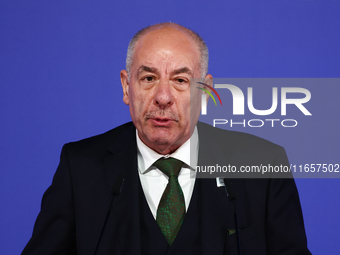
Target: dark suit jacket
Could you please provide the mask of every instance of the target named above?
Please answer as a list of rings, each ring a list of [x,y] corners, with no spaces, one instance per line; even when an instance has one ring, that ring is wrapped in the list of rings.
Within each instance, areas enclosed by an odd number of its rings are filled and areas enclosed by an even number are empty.
[[[67,144],[63,147],[60,163],[51,185],[43,196],[41,211],[37,218],[32,237],[22,254],[78,254],[85,255],[94,253],[111,201],[111,190],[122,170],[125,177],[120,195],[115,198],[99,247],[97,254],[127,254],[136,255],[141,254],[141,232],[139,207],[141,190],[137,169],[137,149],[134,124],[127,123],[104,134],[77,142]],[[237,204],[242,254],[310,254],[307,247],[302,215],[297,190],[293,179],[232,179],[237,197]],[[215,178],[196,180],[192,199],[196,197],[200,204],[199,211],[189,208],[186,218],[169,254],[189,254],[193,244],[185,240],[191,231],[197,231],[199,238],[200,254],[236,254],[236,234],[227,235],[231,229],[235,229],[233,206],[227,197],[224,188],[217,187]],[[283,148],[265,140],[248,134],[217,129],[199,122],[198,126],[199,140],[199,165],[204,161],[215,163],[216,156],[207,145],[212,141],[220,148],[218,157],[224,156],[233,165],[265,163],[269,162],[273,165],[287,164],[288,162]]]

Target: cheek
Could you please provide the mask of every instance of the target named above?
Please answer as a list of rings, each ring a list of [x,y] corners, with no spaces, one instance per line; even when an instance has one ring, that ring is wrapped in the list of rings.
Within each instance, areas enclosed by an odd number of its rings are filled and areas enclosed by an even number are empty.
[[[194,109],[192,103],[194,102],[190,102],[190,97],[187,95],[179,98],[177,106],[177,112],[182,120],[182,124],[186,125],[184,124],[188,122],[189,122],[193,109]]]
[[[198,119],[200,114],[201,108],[201,95],[198,93],[197,93],[191,97],[190,106],[187,108],[190,108],[190,116],[191,122],[194,121],[195,123]]]
[[[132,109],[134,116],[138,118],[143,118],[144,115],[147,110],[148,106],[148,99],[146,94],[144,93],[132,93],[131,97],[130,98],[130,105]]]

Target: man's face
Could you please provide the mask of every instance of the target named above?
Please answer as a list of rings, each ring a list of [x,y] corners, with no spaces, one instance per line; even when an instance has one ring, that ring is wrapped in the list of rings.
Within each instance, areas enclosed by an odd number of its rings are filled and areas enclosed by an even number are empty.
[[[138,135],[143,142],[151,148],[161,154],[165,154],[172,153],[190,137],[198,120],[200,109],[200,100],[201,90],[197,89],[190,89],[190,78],[201,76],[200,71],[200,54],[197,45],[188,37],[183,32],[171,27],[163,27],[148,33],[138,40],[134,51],[129,80],[125,69],[121,73],[121,79],[124,93],[123,100],[129,107],[132,120],[138,131]]]

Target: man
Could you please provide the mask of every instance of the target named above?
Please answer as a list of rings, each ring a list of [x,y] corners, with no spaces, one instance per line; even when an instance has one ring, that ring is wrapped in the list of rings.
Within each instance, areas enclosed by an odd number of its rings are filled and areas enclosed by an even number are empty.
[[[300,204],[294,180],[290,179],[236,179],[232,181],[237,196],[239,220],[237,230],[233,213],[234,205],[228,199],[223,187],[218,186],[215,179],[196,179],[195,166],[207,158],[206,163],[214,159],[225,158],[234,165],[245,164],[270,163],[275,165],[288,164],[283,148],[251,135],[215,129],[199,122],[201,90],[192,88],[189,81],[193,78],[212,79],[211,75],[207,75],[208,52],[204,41],[195,33],[177,24],[163,23],[143,29],[134,36],[129,45],[126,70],[121,71],[124,103],[128,105],[133,123],[128,123],[101,135],[65,145],[62,150],[60,163],[50,187],[44,194],[41,211],[37,219],[31,239],[22,254],[186,254],[237,254],[238,250],[243,254],[310,254],[307,247]],[[220,156],[212,153],[208,140],[221,147]],[[236,229],[239,234],[239,247],[237,244]],[[190,147],[193,152],[194,157],[190,157]]]

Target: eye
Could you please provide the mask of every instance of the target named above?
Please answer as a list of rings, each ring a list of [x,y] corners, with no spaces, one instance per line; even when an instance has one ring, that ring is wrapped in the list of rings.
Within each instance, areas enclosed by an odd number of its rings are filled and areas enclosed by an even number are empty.
[[[187,79],[178,77],[179,78],[175,78],[175,82],[178,84],[187,84],[188,82],[188,80]]]
[[[147,77],[143,77],[142,80],[147,82],[151,82],[154,81],[154,77],[152,76],[145,76]]]
[[[175,77],[173,80],[173,85],[177,90],[182,91],[187,90],[189,87],[190,83],[189,79],[188,79],[185,77]]]

